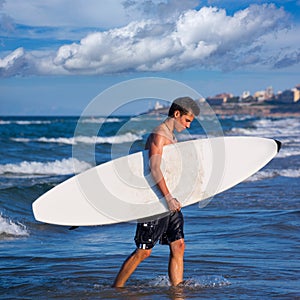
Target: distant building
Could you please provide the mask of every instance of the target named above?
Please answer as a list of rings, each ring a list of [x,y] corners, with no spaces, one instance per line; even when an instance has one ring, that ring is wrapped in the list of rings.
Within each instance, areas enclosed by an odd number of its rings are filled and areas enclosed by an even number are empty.
[[[242,102],[245,98],[246,99],[251,96],[251,95],[250,91],[244,91],[241,96],[241,97]]]
[[[253,96],[256,101],[261,102],[271,100],[273,97],[274,99],[274,94],[273,89],[272,87],[268,87],[266,90],[260,91],[255,92]]]
[[[300,89],[296,87],[298,87],[297,85],[295,88],[290,90],[286,90],[282,92],[277,95],[277,101],[281,103],[294,103],[299,101],[300,99]]]
[[[297,84],[293,90],[294,90],[294,102],[298,102],[300,99],[300,83],[298,86]]]
[[[272,86],[268,87],[265,91],[265,97],[266,99],[264,100],[269,100],[273,98],[274,98],[274,94],[273,87]]]
[[[251,95],[250,91],[244,91],[240,97],[240,101],[244,103],[247,103],[256,101],[252,95]]]
[[[300,83],[290,90],[286,90],[282,92],[279,91],[275,96],[272,86],[268,87],[264,90],[258,91],[251,95],[249,91],[244,91],[241,96],[233,96],[233,94],[228,93],[224,93],[218,94],[212,97],[207,97],[206,100],[209,104],[214,105],[221,105],[226,103],[230,104],[237,103],[247,103],[258,102],[268,104],[274,104],[278,103],[287,104],[299,102],[300,104]],[[204,101],[199,99],[199,102]]]
[[[206,100],[209,104],[214,105],[220,105],[227,102],[229,100],[227,99],[233,98],[233,94],[227,93],[221,93],[223,94],[219,94],[213,97],[208,97]]]
[[[265,100],[265,91],[256,91],[253,96],[256,101],[261,102]]]
[[[154,108],[154,110],[158,110],[164,108],[164,106],[158,101],[156,101]]]

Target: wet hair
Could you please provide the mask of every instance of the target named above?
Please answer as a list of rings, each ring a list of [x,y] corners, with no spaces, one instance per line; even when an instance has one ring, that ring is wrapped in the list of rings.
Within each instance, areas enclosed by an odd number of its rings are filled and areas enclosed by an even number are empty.
[[[170,117],[174,117],[174,113],[178,110],[179,111],[181,116],[187,114],[191,113],[195,115],[196,116],[198,116],[200,112],[200,109],[196,101],[189,97],[180,97],[176,99],[175,99],[171,105],[168,115]]]

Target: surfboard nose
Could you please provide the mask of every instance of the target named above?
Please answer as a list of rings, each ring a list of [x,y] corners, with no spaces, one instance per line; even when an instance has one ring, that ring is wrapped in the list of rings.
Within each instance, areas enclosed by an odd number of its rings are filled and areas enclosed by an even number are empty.
[[[277,146],[277,152],[279,152],[281,148],[282,144],[280,141],[276,140],[273,140],[276,142]]]

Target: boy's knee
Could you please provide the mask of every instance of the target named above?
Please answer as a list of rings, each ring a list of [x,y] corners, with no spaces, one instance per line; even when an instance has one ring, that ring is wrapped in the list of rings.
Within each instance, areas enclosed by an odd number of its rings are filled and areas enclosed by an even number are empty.
[[[174,256],[178,255],[183,256],[185,249],[185,243],[183,239],[181,239],[176,241],[171,244],[171,254]]]
[[[150,249],[137,249],[136,252],[137,255],[141,261],[147,258],[151,255],[152,250]]]
[[[178,246],[177,244],[178,252],[179,252],[183,254],[185,250],[185,243],[183,239],[182,239],[178,241]]]

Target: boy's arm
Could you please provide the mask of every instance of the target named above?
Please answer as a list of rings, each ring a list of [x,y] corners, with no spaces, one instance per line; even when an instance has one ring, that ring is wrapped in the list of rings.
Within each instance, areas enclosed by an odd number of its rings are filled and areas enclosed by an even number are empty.
[[[149,157],[151,174],[156,184],[159,188],[167,202],[170,211],[179,211],[181,207],[180,203],[171,195],[164,178],[160,167],[162,158],[163,147],[165,144],[165,137],[161,135],[157,134],[153,134],[153,138],[150,145],[149,150]]]

